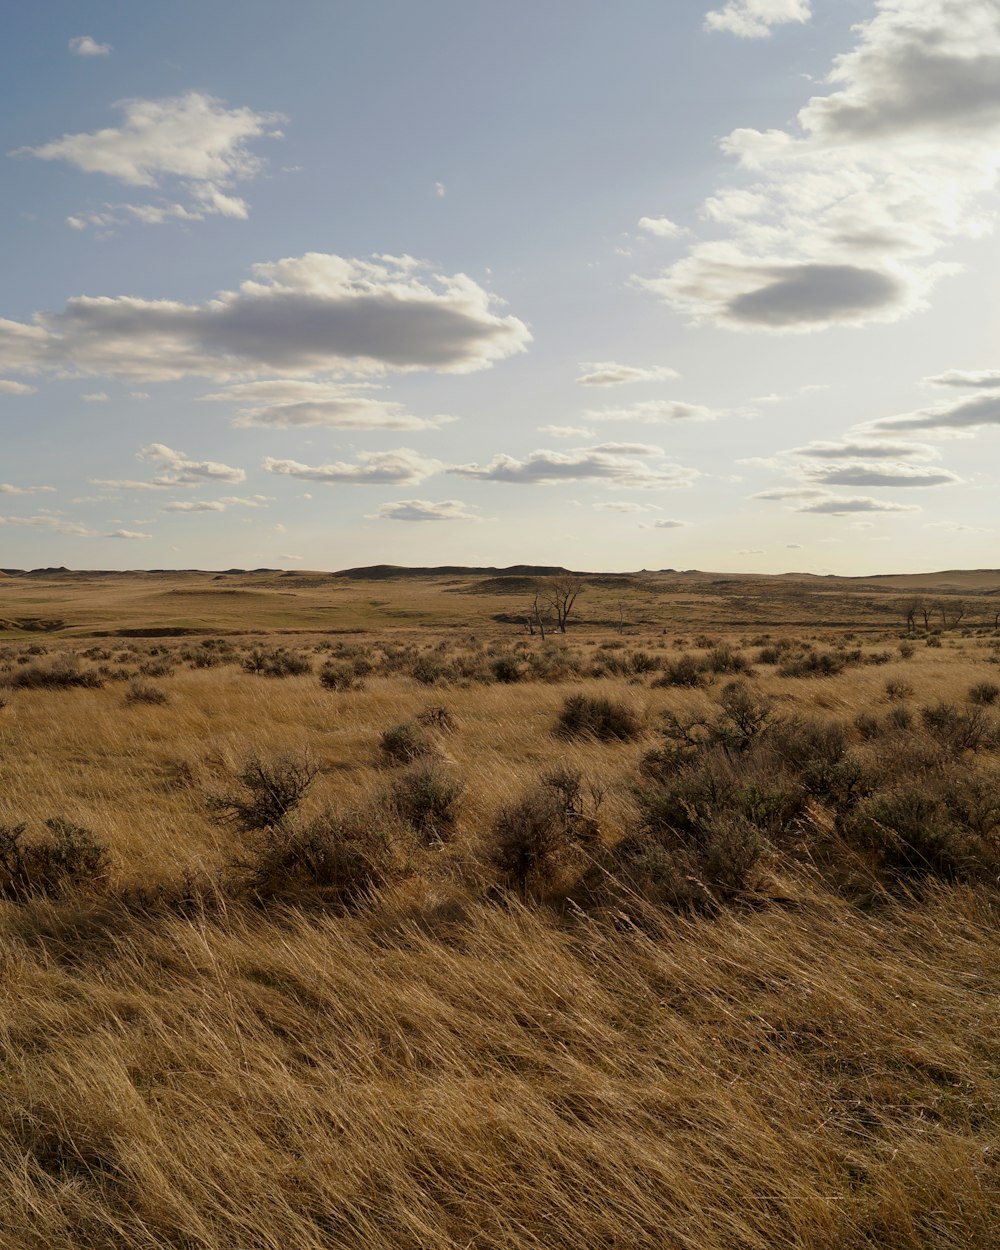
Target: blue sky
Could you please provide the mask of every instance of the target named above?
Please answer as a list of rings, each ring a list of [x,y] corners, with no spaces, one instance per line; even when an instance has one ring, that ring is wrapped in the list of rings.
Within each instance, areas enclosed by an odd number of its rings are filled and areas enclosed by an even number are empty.
[[[994,0],[628,0],[511,0],[182,3],[56,3],[12,9],[2,52],[0,291],[0,531],[4,567],[336,567],[364,563],[560,563],[579,568],[669,567],[846,573],[995,564],[997,452],[1000,447],[996,213],[1000,144],[1000,9]]]

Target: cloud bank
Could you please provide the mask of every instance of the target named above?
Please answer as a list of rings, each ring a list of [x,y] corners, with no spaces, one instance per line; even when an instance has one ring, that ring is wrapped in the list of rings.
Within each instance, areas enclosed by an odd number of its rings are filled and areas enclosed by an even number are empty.
[[[721,145],[753,182],[721,189],[705,203],[702,215],[725,231],[725,237],[696,244],[683,260],[641,284],[693,318],[747,331],[791,332],[896,320],[923,306],[934,283],[953,268],[932,258],[954,239],[980,236],[993,228],[985,200],[996,188],[1000,166],[1000,9],[994,0],[878,0],[876,17],[855,27],[855,47],[837,58],[827,78],[828,94],[813,96],[798,115],[798,127],[788,130],[737,129]],[[709,18],[735,25],[753,16],[751,4],[730,4]]]
[[[329,372],[372,374],[387,371],[434,370],[446,373],[470,373],[527,348],[531,336],[523,321],[495,312],[493,297],[465,274],[440,275],[410,258],[347,259],[327,253],[310,253],[254,266],[251,279],[201,305],[130,297],[74,297],[62,312],[36,314],[33,325],[0,319],[0,372],[70,372],[156,382],[200,375],[220,381],[251,380],[276,373],[301,378]]]

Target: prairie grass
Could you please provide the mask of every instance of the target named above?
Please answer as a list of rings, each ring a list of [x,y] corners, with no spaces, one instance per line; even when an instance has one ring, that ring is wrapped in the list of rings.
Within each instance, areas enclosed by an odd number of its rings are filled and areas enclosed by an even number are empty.
[[[334,639],[321,633],[236,635],[220,648],[180,639],[45,638],[46,655],[27,655],[27,637],[7,642],[0,678],[71,656],[104,685],[4,690],[0,705],[0,824],[42,838],[51,819],[90,829],[108,850],[99,877],[0,902],[0,1244],[7,1250],[328,1250],[662,1250],[994,1250],[1000,1225],[1000,741],[993,731],[1000,709],[969,694],[998,676],[990,637],[949,635],[903,659],[891,631],[862,639],[768,625],[793,650],[860,649],[861,659],[828,676],[782,676],[751,633],[690,626],[677,642],[660,627],[622,639],[587,624],[552,647],[476,621],[476,638],[440,626]],[[250,761],[311,761],[300,803],[264,822],[221,820],[212,796],[233,795]],[[634,710],[636,739],[559,738],[552,733],[568,700],[582,695]],[[379,744],[387,730],[411,720],[434,746],[426,775],[387,762]],[[974,750],[941,745],[923,713],[942,704],[984,718]],[[365,587],[383,611],[434,613],[446,592]],[[243,669],[249,653],[283,649],[309,661],[312,671],[268,678]],[[699,684],[662,685],[664,666],[687,654]],[[126,699],[146,664],[167,703]],[[517,838],[537,835],[541,867],[517,868]],[[150,589],[123,584],[124,602],[152,615]],[[44,611],[67,616],[84,604],[80,588]],[[413,673],[422,657],[448,674],[430,686]],[[324,664],[364,677],[324,687]],[[736,678],[724,652],[751,660]]]

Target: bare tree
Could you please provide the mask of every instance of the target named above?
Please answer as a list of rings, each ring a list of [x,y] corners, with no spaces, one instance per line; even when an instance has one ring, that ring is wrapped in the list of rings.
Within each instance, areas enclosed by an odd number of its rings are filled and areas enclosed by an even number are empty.
[[[938,602],[937,607],[941,618],[942,626],[946,629],[956,629],[966,614],[966,607],[963,601],[958,599],[945,599]]]
[[[536,603],[540,600],[542,605],[548,609],[555,621],[556,627],[560,633],[565,633],[567,622],[573,610],[575,603],[585,584],[583,579],[575,575],[569,574],[545,579],[539,586]]]
[[[536,592],[532,603],[526,614],[526,626],[530,635],[534,636],[536,629],[544,642],[545,636],[545,622],[543,617],[539,600],[539,594]]]

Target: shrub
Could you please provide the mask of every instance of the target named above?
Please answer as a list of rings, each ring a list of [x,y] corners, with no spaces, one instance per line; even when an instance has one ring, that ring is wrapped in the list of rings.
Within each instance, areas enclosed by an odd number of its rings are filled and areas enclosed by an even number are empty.
[[[901,660],[908,660],[912,658],[915,653],[915,648],[912,642],[908,641],[899,642],[898,649]]]
[[[416,680],[426,685],[434,685],[445,684],[453,679],[454,674],[449,667],[430,657],[421,657],[412,665],[411,674]]]
[[[165,691],[147,682],[135,680],[130,685],[125,694],[125,700],[126,704],[166,705],[169,701],[169,696]]]
[[[884,870],[897,877],[920,878],[934,875],[952,879],[962,874],[970,861],[967,844],[950,820],[941,799],[929,789],[918,786],[899,786],[888,792],[881,792],[863,800],[849,816],[845,828],[851,840],[876,853]]]
[[[676,660],[667,662],[662,675],[653,682],[654,687],[696,687],[702,685],[704,681],[701,666],[696,658],[687,652]]]
[[[960,754],[966,750],[974,751],[985,745],[991,744],[996,738],[996,729],[982,706],[974,706],[961,709],[942,701],[933,706],[922,709],[921,716],[925,729],[945,749],[955,754]]]
[[[706,665],[710,671],[716,673],[747,674],[751,671],[749,662],[741,652],[733,650],[730,645],[723,643],[715,646],[711,649],[706,659]]]
[[[276,827],[257,832],[241,857],[230,865],[230,884],[237,892],[246,893],[259,902],[302,900],[303,894],[328,902],[347,905],[364,896],[387,877],[392,868],[392,829],[382,812],[375,810],[344,814],[326,811],[299,828]]]
[[[59,816],[46,820],[49,837],[25,843],[26,825],[0,826],[0,895],[20,900],[36,893],[53,897],[70,887],[96,883],[103,879],[108,869],[107,848],[91,831]]]
[[[642,732],[641,724],[634,710],[626,703],[604,697],[596,697],[577,694],[566,699],[553,731],[557,737],[568,739],[593,738],[603,741],[628,741],[638,738]]]
[[[358,675],[354,665],[347,663],[337,663],[329,660],[322,666],[319,676],[320,683],[325,689],[342,692],[351,691],[359,691],[364,689],[364,683]]]
[[[452,833],[456,822],[459,802],[463,788],[462,784],[450,775],[436,762],[422,761],[411,766],[394,780],[390,788],[389,799],[393,811],[425,840],[443,840]]]
[[[281,648],[273,650],[264,650],[255,648],[243,662],[244,671],[255,674],[273,678],[280,678],[303,675],[311,672],[312,666],[311,661],[297,653]],[[202,657],[211,657],[211,652],[201,652]]]
[[[991,682],[983,682],[972,686],[968,693],[968,700],[974,704],[985,706],[992,706],[1000,696],[1000,686]]]
[[[564,807],[557,789],[540,784],[515,802],[501,807],[494,818],[489,860],[504,876],[509,884],[525,895],[532,890],[552,886],[562,867],[571,859],[572,850],[563,816]]]
[[[809,651],[803,655],[787,659],[779,667],[779,675],[786,677],[826,677],[839,674],[849,662],[842,653]]]
[[[431,705],[421,710],[416,717],[417,722],[422,726],[444,733],[454,733],[457,726],[454,718],[448,708],[442,705]]]
[[[914,687],[907,682],[900,679],[888,679],[885,684],[885,694],[887,699],[892,702],[897,702],[912,697],[914,693]]]
[[[13,688],[33,689],[100,688],[104,685],[101,677],[91,670],[81,669],[75,659],[60,659],[49,665],[37,664],[29,664],[13,674],[9,681]]]
[[[862,741],[868,742],[877,739],[883,732],[883,725],[876,715],[863,711],[857,714],[854,719],[854,725]],[[893,711],[899,710],[897,706]]]
[[[521,666],[513,656],[507,655],[501,655],[493,660],[490,666],[493,676],[497,682],[508,684],[519,682],[524,675]]]
[[[897,704],[888,710],[886,717],[886,723],[887,727],[898,732],[905,732],[912,728],[913,715],[909,708],[902,704]]]
[[[380,749],[384,762],[394,765],[409,764],[423,757],[433,756],[436,752],[435,743],[422,725],[414,720],[408,720],[383,732],[380,739]]]
[[[226,821],[245,832],[274,829],[282,826],[291,812],[301,803],[320,771],[318,765],[307,756],[300,757],[282,756],[266,761],[257,756],[250,756],[237,776],[243,790],[211,798],[210,803],[222,821]]]

